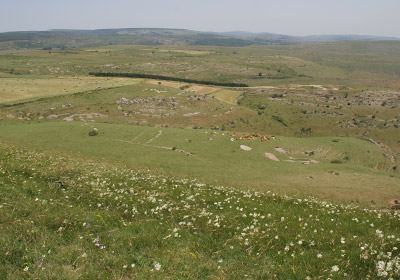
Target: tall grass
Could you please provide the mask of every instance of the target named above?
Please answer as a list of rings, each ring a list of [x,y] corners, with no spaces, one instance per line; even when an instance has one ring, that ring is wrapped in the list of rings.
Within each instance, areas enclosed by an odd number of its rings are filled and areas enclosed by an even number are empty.
[[[135,171],[95,161],[44,154],[0,145],[0,278],[17,279],[227,279],[394,279],[400,278],[400,242],[399,227],[400,215],[396,212],[371,210],[327,202],[315,198],[299,199],[267,193],[244,191],[218,186],[205,185],[193,180],[175,179],[152,174],[147,171]]]

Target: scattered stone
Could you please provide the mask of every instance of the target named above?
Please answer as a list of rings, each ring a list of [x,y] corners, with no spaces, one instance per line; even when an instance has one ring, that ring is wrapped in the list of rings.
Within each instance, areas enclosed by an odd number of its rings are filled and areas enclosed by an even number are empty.
[[[280,153],[284,154],[287,153],[283,148],[276,147],[275,150]]]
[[[240,148],[245,151],[250,151],[253,149],[245,145],[240,145]]]
[[[200,112],[196,112],[192,113],[188,113],[183,115],[185,117],[189,117],[194,116],[200,114]]]
[[[46,118],[43,116],[41,116],[37,119],[40,120],[44,120]]]
[[[234,140],[238,141],[239,140],[254,140],[258,138],[260,138],[262,142],[272,139],[274,140],[276,139],[275,136],[273,136],[261,135],[257,133],[253,134],[248,134],[240,136],[237,136],[235,131],[234,135]]]
[[[108,117],[108,116],[103,114],[97,113],[88,113],[86,114],[75,114],[64,118],[63,120],[66,121],[72,121],[75,119],[73,118],[78,118],[82,121],[89,121],[84,119],[91,119],[99,117]],[[95,120],[88,120],[92,122]],[[61,116],[60,114],[59,116]]]
[[[265,153],[265,157],[266,156],[270,159],[274,161],[280,162],[278,161],[280,161],[274,154],[270,153]]]
[[[56,119],[60,117],[60,115],[54,114],[47,116],[48,119]]]
[[[6,115],[6,117],[10,119],[14,119],[16,117],[14,115],[10,114]]]

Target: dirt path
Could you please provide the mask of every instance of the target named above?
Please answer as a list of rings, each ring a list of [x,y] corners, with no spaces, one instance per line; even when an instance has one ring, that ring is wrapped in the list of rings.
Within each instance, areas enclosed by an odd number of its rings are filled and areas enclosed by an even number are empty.
[[[252,89],[295,89],[303,87],[312,87],[323,90],[327,90],[329,89],[329,85],[328,87],[320,85],[287,85],[283,86],[257,86],[247,87],[245,88]],[[331,89],[336,90],[336,86]]]
[[[104,139],[114,141],[120,142],[133,145],[137,145],[149,147],[161,149],[170,150],[183,153],[187,155],[188,156],[195,156],[195,154],[186,151],[181,149],[177,149],[173,147],[163,146],[151,145],[146,143],[146,144],[134,142],[133,141],[123,140],[119,139],[111,138],[104,137]]]
[[[397,167],[397,162],[395,157],[394,154],[389,147],[381,143],[378,143],[373,140],[374,139],[369,139],[370,142],[376,145],[381,148],[384,152],[385,157],[389,160],[390,169],[391,171],[395,170],[396,165]]]
[[[163,131],[161,129],[158,134],[154,137],[148,140],[146,143],[147,144],[151,143],[153,141],[162,135]]]

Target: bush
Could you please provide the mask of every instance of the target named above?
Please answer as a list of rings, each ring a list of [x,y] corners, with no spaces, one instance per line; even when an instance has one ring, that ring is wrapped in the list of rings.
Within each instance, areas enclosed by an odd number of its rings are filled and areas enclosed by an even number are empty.
[[[263,104],[259,104],[257,108],[260,110],[265,110],[266,108],[267,107]]]
[[[97,136],[98,134],[97,130],[93,130],[89,132],[88,135],[91,136]]]
[[[312,129],[310,128],[302,128],[301,131],[302,134],[311,134],[312,133]]]
[[[336,159],[335,160],[331,160],[331,163],[334,164],[340,164],[344,163],[340,160]]]
[[[282,117],[278,116],[272,115],[272,119],[273,119],[281,123],[283,124],[281,125],[287,126],[287,125],[284,121]]]

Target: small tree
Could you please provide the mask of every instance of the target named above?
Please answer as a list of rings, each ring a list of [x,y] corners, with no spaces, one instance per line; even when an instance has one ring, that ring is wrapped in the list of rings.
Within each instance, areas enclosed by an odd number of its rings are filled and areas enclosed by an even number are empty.
[[[262,72],[259,72],[258,75],[260,77],[262,77]]]

